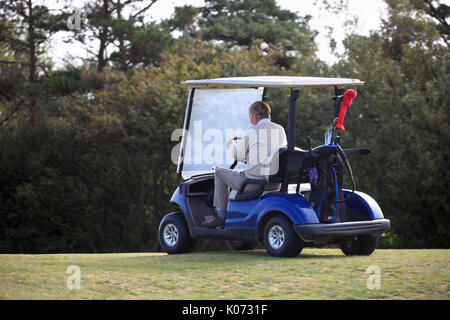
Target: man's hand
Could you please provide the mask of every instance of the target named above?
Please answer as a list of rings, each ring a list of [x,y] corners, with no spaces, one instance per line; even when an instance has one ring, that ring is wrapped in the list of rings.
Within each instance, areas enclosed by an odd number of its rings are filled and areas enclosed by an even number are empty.
[[[235,143],[233,139],[230,139],[229,142],[228,140],[226,146],[228,150],[231,144],[232,146],[232,144],[235,145]]]

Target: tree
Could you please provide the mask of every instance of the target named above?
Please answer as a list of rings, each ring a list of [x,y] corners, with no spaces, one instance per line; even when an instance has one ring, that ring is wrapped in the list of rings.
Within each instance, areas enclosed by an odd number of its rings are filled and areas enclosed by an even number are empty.
[[[245,0],[235,1],[213,0],[206,0],[206,5],[200,9],[199,27],[198,34],[203,40],[220,40],[232,46],[234,45],[250,47],[254,40],[261,39],[273,48],[280,47],[284,55],[278,60],[278,64],[284,66],[289,66],[290,61],[289,57],[292,52],[297,52],[305,56],[312,55],[316,50],[314,39],[317,33],[310,30],[308,23],[310,16],[302,17],[288,10],[284,10],[279,7],[274,0]]]
[[[173,45],[175,41],[171,34],[169,29],[155,23],[149,23],[147,24],[142,24],[133,28],[129,38],[129,44],[127,50],[120,56],[125,62],[125,66],[141,66],[145,67],[150,66],[156,66],[160,65],[162,53],[169,50]]]
[[[110,61],[114,62],[118,69],[122,71],[127,71],[130,66],[129,50],[136,32],[141,33],[144,25],[142,15],[150,9],[157,0],[118,0],[114,1],[100,0],[97,0],[86,3],[83,11],[86,12],[84,19],[82,28],[74,31],[77,36],[77,40],[83,43],[87,43],[86,39],[99,42],[96,50],[89,47],[87,49],[94,57],[97,67],[97,71],[102,72]],[[107,51],[109,47],[112,51],[109,55]],[[129,12],[127,16],[123,16],[125,11]],[[153,30],[150,25],[149,29]]]
[[[450,26],[447,22],[447,20],[450,15],[450,7],[446,4],[440,3],[440,1],[434,0],[410,0],[411,5],[416,9],[425,13],[429,16],[435,19],[438,23],[436,27],[445,43],[449,46],[450,36]]]
[[[26,80],[27,71],[25,66],[20,62],[26,60],[26,56],[22,53],[13,52],[9,46],[6,40],[12,36],[8,33],[12,30],[8,27],[9,23],[5,20],[0,22],[0,102],[1,110],[0,124],[3,124],[9,120],[20,108],[26,99],[20,87]]]
[[[388,7],[388,18],[382,22],[382,28],[385,40],[384,45],[386,53],[390,57],[399,61],[405,56],[404,51],[414,47],[419,49],[421,45],[430,48],[436,45],[439,38],[440,34],[435,23],[425,17],[423,10],[419,10],[411,4],[412,0],[386,0]]]
[[[48,71],[48,66],[44,66],[42,58],[45,52],[45,46],[53,35],[58,32],[66,29],[66,22],[67,14],[63,10],[55,14],[45,5],[38,5],[32,0],[2,0],[0,3],[0,17],[4,22],[2,36],[2,42],[6,49],[13,53],[16,57],[19,56],[25,60],[19,61],[15,60],[5,62],[10,64],[13,63],[27,66],[28,71],[26,91],[29,103],[29,118],[31,123],[35,123],[35,110],[39,91],[40,75]]]
[[[200,9],[190,5],[186,5],[181,7],[175,7],[174,12],[171,18],[163,22],[163,24],[168,26],[171,31],[178,30],[191,35],[195,36],[196,33],[194,25],[197,17],[200,12]]]

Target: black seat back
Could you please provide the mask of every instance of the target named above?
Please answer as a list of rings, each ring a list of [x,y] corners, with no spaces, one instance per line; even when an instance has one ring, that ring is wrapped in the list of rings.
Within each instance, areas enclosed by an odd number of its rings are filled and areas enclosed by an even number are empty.
[[[231,201],[244,201],[254,199],[262,195],[265,190],[278,191],[280,187],[286,178],[286,172],[288,172],[286,183],[289,183],[289,180],[299,176],[304,165],[305,159],[309,157],[309,151],[306,151],[299,148],[295,148],[290,153],[287,147],[282,147],[272,155],[268,166],[270,166],[268,173],[265,177],[265,179],[246,179],[239,189],[241,190],[235,190],[233,194],[229,196]],[[250,190],[246,189],[251,186]]]
[[[278,154],[274,154],[271,162],[271,166],[276,168],[278,164],[278,170],[274,170],[268,177],[269,182],[279,183],[284,181],[285,176],[287,170],[288,172],[288,180],[292,178],[294,175],[298,175],[301,169],[304,164],[305,159],[309,157],[309,151],[298,148],[294,148],[290,153],[286,146],[278,150]]]

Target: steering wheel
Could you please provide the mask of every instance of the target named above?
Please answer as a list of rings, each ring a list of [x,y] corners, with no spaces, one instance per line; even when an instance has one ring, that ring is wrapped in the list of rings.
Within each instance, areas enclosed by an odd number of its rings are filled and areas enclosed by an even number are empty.
[[[234,160],[234,162],[230,165],[229,169],[233,169],[237,166],[238,162],[238,160]],[[232,140],[239,140],[242,138],[240,137],[236,137],[232,138]],[[212,170],[213,169],[219,167],[217,166],[213,166]]]
[[[229,168],[229,169],[233,169],[237,166],[238,162],[238,160],[235,160],[231,165]]]

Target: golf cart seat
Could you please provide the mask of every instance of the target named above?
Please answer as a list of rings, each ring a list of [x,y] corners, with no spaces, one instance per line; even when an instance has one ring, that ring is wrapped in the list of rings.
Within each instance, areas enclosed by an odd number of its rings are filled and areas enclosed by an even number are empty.
[[[271,164],[271,168],[276,168],[278,163],[279,169],[277,170],[274,169],[268,177],[268,181],[274,183],[282,183],[286,177],[288,181],[295,176],[294,175],[298,174],[302,167],[306,158],[309,158],[310,152],[297,147],[295,147],[290,154],[287,147],[279,148],[278,154],[276,153],[272,158]],[[288,171],[288,175],[286,176],[286,171]]]
[[[257,179],[247,178],[242,184],[239,190],[232,190],[229,199],[231,201],[245,201],[254,199],[270,192],[280,191],[282,183],[288,183],[295,174],[299,174],[303,166],[305,158],[309,157],[309,151],[298,148],[294,148],[290,153],[286,147],[282,147],[272,155],[270,162],[270,170],[264,179]]]

